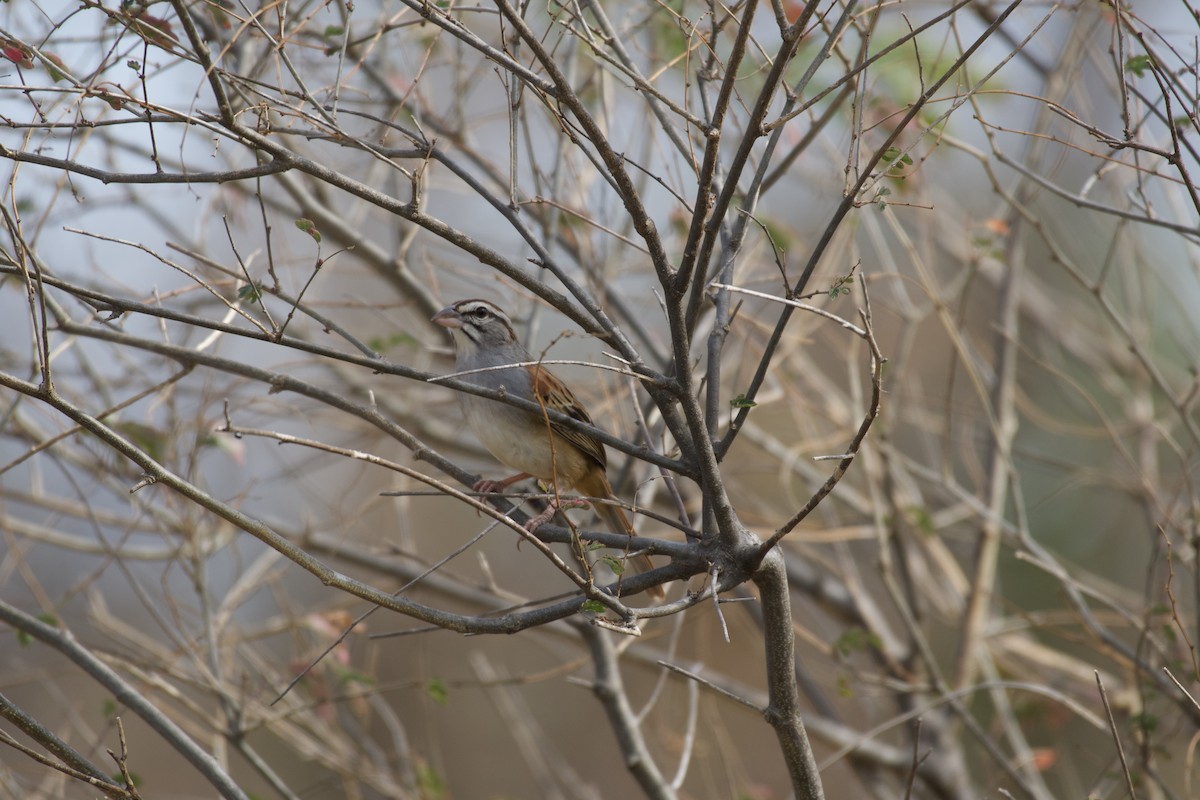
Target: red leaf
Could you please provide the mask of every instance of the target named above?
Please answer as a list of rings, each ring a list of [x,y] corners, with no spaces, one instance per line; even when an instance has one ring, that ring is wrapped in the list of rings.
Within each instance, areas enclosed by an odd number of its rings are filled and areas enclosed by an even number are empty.
[[[21,67],[30,68],[34,65],[30,51],[21,43],[10,39],[0,40],[0,53],[4,58]]]
[[[168,20],[148,14],[143,11],[131,16],[136,22],[133,28],[149,42],[164,48],[169,46],[176,41],[171,24]]]
[[[1043,747],[1033,749],[1033,766],[1040,772],[1045,772],[1056,764],[1058,757],[1058,751],[1051,747]]]

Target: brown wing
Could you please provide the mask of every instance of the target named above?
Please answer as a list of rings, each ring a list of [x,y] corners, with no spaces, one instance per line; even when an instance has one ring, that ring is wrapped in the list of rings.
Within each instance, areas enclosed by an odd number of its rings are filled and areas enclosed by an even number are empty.
[[[547,409],[559,411],[589,425],[594,424],[586,411],[566,385],[548,370],[542,367],[534,366],[530,370],[534,392]],[[569,427],[551,419],[549,423],[552,431],[580,449],[584,454],[596,462],[602,469],[606,469],[607,461],[605,449],[602,443],[589,434]]]

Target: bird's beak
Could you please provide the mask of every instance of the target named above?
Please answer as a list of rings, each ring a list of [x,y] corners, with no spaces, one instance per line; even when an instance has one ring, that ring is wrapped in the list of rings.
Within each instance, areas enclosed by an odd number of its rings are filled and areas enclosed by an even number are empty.
[[[436,313],[430,320],[435,324],[450,329],[460,329],[463,325],[463,319],[453,306],[449,306]]]

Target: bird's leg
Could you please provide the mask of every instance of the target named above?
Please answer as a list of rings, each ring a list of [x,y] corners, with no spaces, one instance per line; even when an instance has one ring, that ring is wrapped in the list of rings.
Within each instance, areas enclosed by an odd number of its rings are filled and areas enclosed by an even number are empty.
[[[478,492],[486,494],[501,493],[513,484],[525,479],[532,477],[529,473],[520,473],[501,480],[490,480],[484,479],[477,482],[473,485],[473,489]]]

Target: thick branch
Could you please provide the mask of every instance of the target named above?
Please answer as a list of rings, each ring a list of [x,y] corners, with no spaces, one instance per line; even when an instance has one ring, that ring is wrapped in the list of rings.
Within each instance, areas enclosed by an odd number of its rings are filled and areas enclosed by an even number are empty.
[[[795,679],[795,646],[788,585],[782,554],[777,549],[771,551],[763,561],[753,580],[759,589],[763,613],[763,626],[769,702],[764,715],[778,737],[796,796],[806,800],[822,800],[824,795],[817,764],[799,710],[799,695]]]

